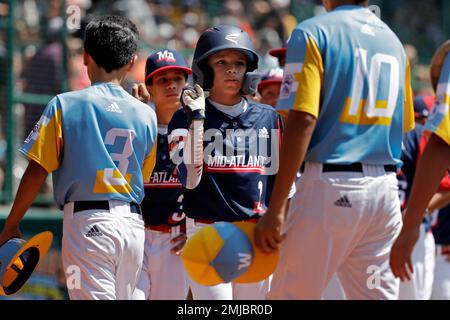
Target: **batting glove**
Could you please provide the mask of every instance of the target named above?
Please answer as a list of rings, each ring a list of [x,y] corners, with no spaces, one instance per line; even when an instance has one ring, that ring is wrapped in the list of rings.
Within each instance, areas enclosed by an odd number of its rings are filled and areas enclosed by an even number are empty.
[[[181,97],[181,103],[185,111],[189,125],[193,120],[205,120],[205,98],[203,90],[200,85],[196,84],[195,87],[189,86],[183,89]]]

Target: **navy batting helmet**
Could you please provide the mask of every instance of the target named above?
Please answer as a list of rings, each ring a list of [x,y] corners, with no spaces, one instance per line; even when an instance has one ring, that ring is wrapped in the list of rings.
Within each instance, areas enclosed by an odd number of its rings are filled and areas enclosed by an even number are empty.
[[[257,84],[260,78],[259,74],[253,72],[258,66],[258,56],[254,49],[251,41],[247,33],[238,27],[230,25],[220,25],[206,30],[200,37],[197,43],[192,64],[193,76],[194,81],[201,86],[205,90],[209,90],[213,84],[212,70],[207,63],[207,57],[219,51],[231,49],[240,51],[247,57],[247,72],[244,79],[242,90],[244,94],[253,94],[256,90]]]

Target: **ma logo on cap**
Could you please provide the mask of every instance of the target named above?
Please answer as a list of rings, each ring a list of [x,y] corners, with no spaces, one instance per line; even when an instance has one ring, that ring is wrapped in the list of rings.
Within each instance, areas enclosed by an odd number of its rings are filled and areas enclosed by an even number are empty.
[[[161,61],[172,62],[176,62],[176,60],[172,52],[167,51],[169,50],[163,50],[165,51],[161,51],[157,52],[158,58],[156,62],[157,63]]]

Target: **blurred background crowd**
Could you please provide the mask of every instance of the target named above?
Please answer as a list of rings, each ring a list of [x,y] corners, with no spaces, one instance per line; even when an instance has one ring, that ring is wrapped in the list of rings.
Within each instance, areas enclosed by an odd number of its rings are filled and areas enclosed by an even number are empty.
[[[138,62],[125,85],[128,90],[133,82],[143,81],[145,59],[152,50],[165,47],[181,51],[190,63],[197,38],[209,26],[223,23],[237,25],[249,33],[261,58],[260,71],[276,66],[278,61],[267,53],[269,49],[281,46],[295,26],[304,19],[325,12],[319,0],[115,0],[111,1],[101,0],[0,0],[0,169],[0,186],[4,186],[8,142],[18,146],[33,128],[50,97],[63,91],[80,89],[90,85],[82,61],[82,29],[92,16],[104,14],[119,14],[129,17],[139,28],[141,39]],[[436,47],[450,36],[450,0],[372,0],[370,4],[379,6],[382,19],[396,32],[403,43],[412,62],[413,78],[413,87],[416,93],[431,94],[428,75],[428,64]],[[14,163],[7,168],[14,173],[7,181],[9,185],[14,185],[22,175],[24,166],[22,157],[17,157],[14,150]],[[6,129],[14,130],[13,139],[6,139]],[[9,195],[3,192],[0,197],[3,202],[11,200]],[[14,12],[13,22],[8,24],[8,18],[12,8]],[[11,105],[12,115],[8,118],[7,109]],[[14,96],[8,100],[8,91]],[[51,190],[42,190],[49,195]]]

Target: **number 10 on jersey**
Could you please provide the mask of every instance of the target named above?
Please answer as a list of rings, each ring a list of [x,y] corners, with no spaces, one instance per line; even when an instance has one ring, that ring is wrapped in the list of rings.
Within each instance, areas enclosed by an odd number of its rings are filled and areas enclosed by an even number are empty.
[[[378,53],[371,57],[370,66],[370,70],[368,67],[368,57],[367,50],[358,47],[355,52],[355,72],[353,81],[352,96],[347,98],[340,119],[341,122],[361,125],[382,125],[389,126],[396,107],[398,98],[400,81],[400,72],[399,63],[396,57],[390,55]],[[377,100],[378,95],[387,96],[387,100]],[[366,84],[367,90],[367,94],[363,98],[363,93]]]

